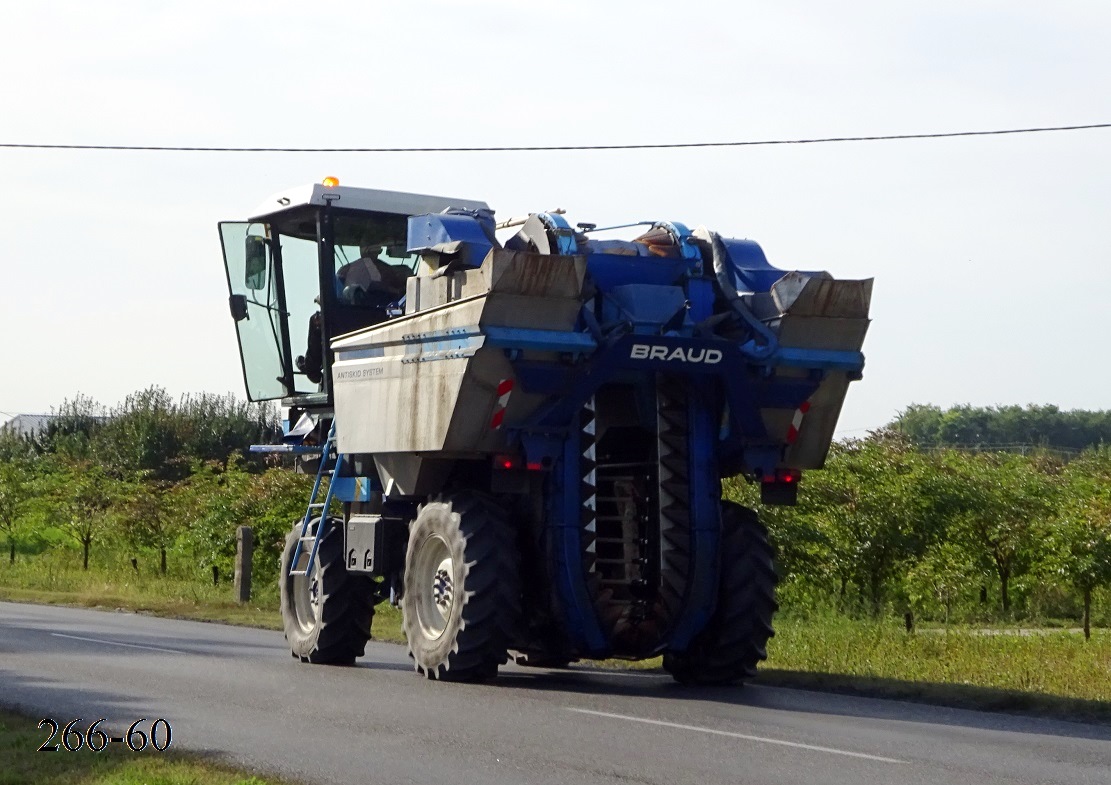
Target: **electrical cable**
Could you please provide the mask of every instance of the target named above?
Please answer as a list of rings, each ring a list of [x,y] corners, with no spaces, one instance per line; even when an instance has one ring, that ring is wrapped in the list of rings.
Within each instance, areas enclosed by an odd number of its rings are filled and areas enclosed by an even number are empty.
[[[891,141],[1009,135],[1074,131],[1111,128],[1111,123],[1071,125],[990,130],[900,134],[741,141],[588,145],[477,146],[457,147],[379,147],[345,148],[192,146],[118,145],[23,143],[0,143],[0,149],[72,150],[93,151],[278,153],[459,153],[482,152],[532,152],[714,148],[753,146],[798,145],[853,142]]]

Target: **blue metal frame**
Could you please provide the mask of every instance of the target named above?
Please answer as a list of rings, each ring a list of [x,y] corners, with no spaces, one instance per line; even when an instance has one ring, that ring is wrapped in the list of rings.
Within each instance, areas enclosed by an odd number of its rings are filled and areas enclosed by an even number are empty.
[[[250,445],[249,452],[263,454],[282,454],[305,455],[318,455],[322,453],[321,447],[309,445],[281,444],[267,444],[265,445]]]
[[[748,438],[765,436],[758,409],[766,407],[795,408],[812,395],[824,377],[819,373],[806,378],[779,379],[763,371],[774,371],[775,356],[759,363],[752,362],[737,344],[720,339],[692,338],[627,334],[618,338],[577,365],[552,368],[539,363],[515,362],[518,381],[524,391],[552,396],[553,400],[519,426],[524,430],[566,425],[595,390],[626,371],[659,371],[688,376],[717,377],[723,385],[734,423]],[[822,352],[813,363],[806,363],[801,355],[787,356],[783,366],[811,368],[816,371],[861,368],[862,356],[855,352]],[[587,337],[582,334],[552,332],[548,344],[558,345],[571,336],[581,336],[574,340],[586,345]],[[634,346],[649,347],[648,357],[634,356]],[[721,354],[717,362],[706,362],[708,349]],[[651,356],[651,348],[660,347],[665,353],[663,358]],[[702,356],[702,362],[683,359]]]
[[[577,354],[589,354],[597,348],[597,342],[588,333],[570,332],[523,328],[495,327],[484,327],[483,331],[486,337],[483,345],[493,347],[510,349],[567,352]]]

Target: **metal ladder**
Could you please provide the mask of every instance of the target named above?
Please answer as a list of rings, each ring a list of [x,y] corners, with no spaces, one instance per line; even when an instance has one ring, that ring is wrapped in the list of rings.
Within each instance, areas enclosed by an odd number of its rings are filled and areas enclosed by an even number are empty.
[[[336,486],[335,480],[341,464],[338,454],[332,467],[328,469],[336,432],[335,418],[333,418],[327,437],[323,445],[320,462],[296,546],[290,561],[289,576],[304,576],[308,575],[314,562],[320,542],[328,520],[327,512],[333,497],[333,492]],[[328,486],[323,502],[317,502],[323,478],[326,474],[330,474]],[[318,511],[320,520],[315,533],[309,533],[310,524]],[[307,543],[311,543],[311,550],[303,567],[299,566]]]

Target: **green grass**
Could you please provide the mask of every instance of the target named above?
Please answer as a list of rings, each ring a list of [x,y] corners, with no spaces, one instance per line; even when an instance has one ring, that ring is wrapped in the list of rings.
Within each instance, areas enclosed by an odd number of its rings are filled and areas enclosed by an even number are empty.
[[[971,708],[1026,711],[1103,722],[1111,722],[1111,630],[1094,630],[1090,642],[1078,633],[1040,630],[1038,634],[981,634],[979,629],[932,630],[908,634],[897,621],[871,622],[828,616],[808,620],[784,618],[777,620],[776,636],[768,645],[769,658],[758,682],[917,700]]]
[[[86,571],[80,568],[79,555],[68,549],[56,549],[31,557],[18,558],[14,565],[5,562],[0,565],[0,600],[109,609],[122,609],[173,618],[193,619],[275,629],[281,629],[276,586],[257,592],[249,604],[241,605],[232,600],[232,586],[230,581],[214,585],[186,572],[182,565],[174,564],[164,577],[153,566],[141,562],[137,571],[126,558],[112,557],[96,562]]]
[[[248,604],[234,602],[231,581],[216,584],[188,575],[182,565],[171,564],[166,577],[143,563],[137,572],[127,559],[110,557],[86,571],[80,568],[79,557],[70,550],[60,549],[31,557],[18,559],[15,565],[0,563],[0,600],[129,611],[171,618],[206,621],[277,630],[282,628],[277,587],[273,584],[258,587]],[[404,642],[399,611],[387,603],[378,605],[374,626],[374,637],[381,641]]]
[[[37,726],[40,719],[0,709],[0,785],[167,785],[280,785],[290,781],[253,775],[198,756],[180,754],[173,751],[161,752],[147,751],[136,753],[113,744],[101,752],[92,752],[84,747],[73,753],[61,748],[56,752],[38,752],[39,747],[47,740],[49,729],[38,730]]]
[[[1090,642],[1075,633],[1055,632],[1033,635],[982,635],[968,629],[908,634],[896,623],[856,621],[828,616],[816,621],[781,619],[769,650],[769,668],[842,675],[976,686],[1111,702],[1111,632],[1096,629]]]
[[[277,606],[254,604],[240,605],[229,599],[196,600],[162,596],[142,596],[108,585],[101,589],[91,588],[86,590],[54,591],[13,587],[0,585],[0,600],[28,603],[60,605],[98,609],[123,610],[170,618],[214,622],[276,630],[283,628]]]

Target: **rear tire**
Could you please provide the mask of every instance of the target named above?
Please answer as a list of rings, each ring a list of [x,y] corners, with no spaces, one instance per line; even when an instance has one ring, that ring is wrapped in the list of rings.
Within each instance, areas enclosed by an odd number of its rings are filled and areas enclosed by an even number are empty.
[[[289,568],[302,526],[297,524],[287,537],[281,561],[280,585],[281,609],[286,638],[291,647],[292,654],[303,662],[318,664],[349,665],[364,654],[374,612],[376,586],[369,577],[347,573],[345,561],[342,521],[331,517],[325,521],[326,529],[323,533],[312,568],[306,576],[289,576]],[[318,519],[310,524],[310,532],[314,532],[320,523]]]
[[[403,626],[416,670],[432,680],[471,681],[495,677],[498,667],[507,661],[507,650],[520,614],[521,602],[516,543],[504,510],[485,497],[472,493],[459,493],[445,502],[432,502],[421,508],[411,527],[405,562],[404,588],[401,600]]]
[[[665,653],[662,666],[679,682],[685,684],[712,685],[737,683],[755,675],[758,663],[766,659],[766,643],[773,636],[772,619],[778,607],[774,597],[777,580],[767,533],[754,511],[729,502],[722,503],[721,567],[717,607],[707,626],[692,641],[686,651]]]

